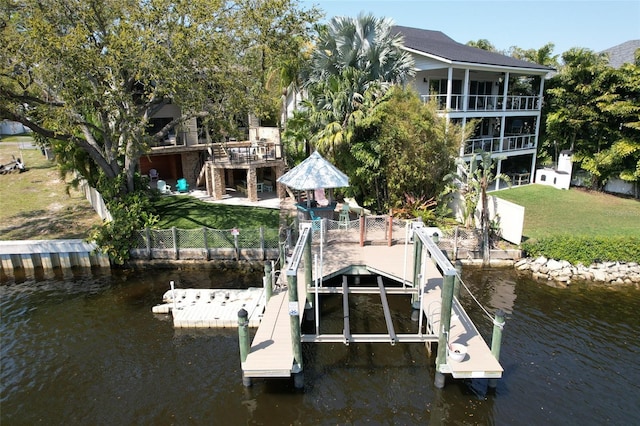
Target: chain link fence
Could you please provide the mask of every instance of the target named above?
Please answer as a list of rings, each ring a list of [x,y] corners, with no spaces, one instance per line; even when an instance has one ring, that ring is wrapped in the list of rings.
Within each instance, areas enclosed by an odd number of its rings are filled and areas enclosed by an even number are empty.
[[[131,255],[133,259],[232,260],[271,260],[278,259],[282,251],[292,249],[298,237],[297,226],[295,222],[290,228],[282,228],[230,229],[222,230],[203,227],[199,229],[147,229],[139,231],[135,237]],[[367,215],[351,220],[335,220],[323,218],[315,221],[299,220],[298,223],[311,223],[313,242],[317,244],[322,236],[324,244],[340,243],[367,244],[399,244],[411,239],[416,220],[391,217],[387,215]],[[478,230],[457,227],[449,229],[441,229],[437,245],[453,259],[462,258],[478,258],[481,239]]]
[[[279,256],[281,233],[279,229],[260,228],[254,229],[233,229],[221,230],[204,227],[199,229],[147,229],[138,231],[135,237],[134,244],[130,252],[133,259],[156,259],[209,260],[213,259],[230,260],[258,260],[275,259]]]

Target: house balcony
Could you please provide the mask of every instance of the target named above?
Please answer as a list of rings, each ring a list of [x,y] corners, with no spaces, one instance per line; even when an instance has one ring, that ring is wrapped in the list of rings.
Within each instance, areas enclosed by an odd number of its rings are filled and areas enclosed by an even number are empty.
[[[210,161],[226,166],[241,165],[247,165],[262,162],[266,162],[283,159],[284,152],[281,144],[267,141],[253,142],[246,141],[242,142],[236,142],[214,143],[209,145],[209,149]]]
[[[498,137],[490,137],[470,139],[465,142],[464,151],[464,155],[470,155],[479,150],[492,153],[513,153],[519,151],[535,149],[535,134],[519,134],[515,135],[506,135],[502,138]]]
[[[505,97],[501,95],[467,95],[465,100],[465,96],[460,94],[453,94],[451,97],[451,104],[448,110],[446,106],[447,98],[447,94],[440,95],[420,95],[424,103],[435,101],[439,112],[452,111],[458,112],[477,111],[539,111],[541,108],[541,96],[535,96],[509,95]]]

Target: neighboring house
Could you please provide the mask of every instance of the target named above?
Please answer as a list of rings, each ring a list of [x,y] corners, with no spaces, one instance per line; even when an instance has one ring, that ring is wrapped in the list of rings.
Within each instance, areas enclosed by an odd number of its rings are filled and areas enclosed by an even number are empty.
[[[623,43],[612,47],[605,50],[601,52],[606,54],[609,59],[609,65],[614,68],[620,68],[623,64],[628,63],[635,63],[635,53],[637,49],[640,49],[640,40],[630,40]]]
[[[194,118],[175,129],[172,129],[164,139],[151,147],[150,152],[140,158],[140,173],[148,176],[152,168],[158,172],[158,178],[174,187],[177,179],[185,178],[190,188],[206,187],[207,192],[213,199],[221,199],[227,195],[227,191],[241,191],[252,201],[258,201],[258,193],[276,190],[280,196],[284,197],[284,189],[274,183],[284,172],[285,164],[280,142],[280,129],[259,126],[256,120],[249,120],[249,126],[239,128],[239,138],[209,136]],[[150,134],[156,133],[181,114],[180,107],[169,103],[150,119]]]
[[[396,30],[404,36],[404,49],[414,57],[416,73],[411,85],[418,91],[425,102],[434,101],[440,113],[452,122],[464,125],[475,119],[479,124],[474,135],[463,143],[459,155],[468,161],[477,150],[491,152],[493,157],[498,159],[496,172],[510,175],[514,184],[530,183],[534,176],[545,76],[554,69],[458,43],[441,32],[396,26]],[[496,182],[496,190],[500,182]]]
[[[21,123],[8,120],[5,119],[0,121],[0,135],[12,135],[28,133],[32,130],[25,126]]]

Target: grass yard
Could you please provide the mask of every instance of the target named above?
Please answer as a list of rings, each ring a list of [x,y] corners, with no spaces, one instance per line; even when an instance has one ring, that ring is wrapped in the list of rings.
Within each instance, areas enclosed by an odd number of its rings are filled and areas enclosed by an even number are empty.
[[[161,229],[167,229],[173,226],[180,229],[191,229],[205,227],[216,229],[229,229],[233,228],[246,229],[263,227],[277,229],[279,225],[279,210],[275,209],[207,203],[186,195],[173,195],[169,196],[161,196],[154,201],[156,212],[160,217],[160,221],[156,226]]]
[[[22,159],[28,171],[21,173],[14,172],[0,175],[0,239],[16,240],[86,238],[91,227],[102,222],[82,193],[71,189],[67,195],[65,182],[61,180],[55,165],[44,157],[39,149],[33,149],[30,136],[5,136],[0,141],[0,163],[7,164],[12,161],[12,156]]]
[[[559,235],[588,236],[631,236],[640,237],[640,201],[618,197],[612,195],[580,189],[561,190],[548,186],[535,184],[493,192],[490,194],[525,207],[525,217],[523,234],[527,238],[536,239]]]

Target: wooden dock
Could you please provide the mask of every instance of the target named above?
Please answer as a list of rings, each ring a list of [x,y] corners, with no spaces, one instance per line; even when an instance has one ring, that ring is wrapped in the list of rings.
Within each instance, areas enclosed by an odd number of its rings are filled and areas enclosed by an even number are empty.
[[[418,289],[408,287],[412,283],[414,266],[413,245],[398,244],[393,246],[379,245],[361,246],[351,243],[325,245],[322,257],[321,270],[313,270],[313,281],[321,276],[327,279],[357,270],[362,274],[379,275],[407,284],[407,288],[369,289],[369,292],[378,292],[386,298],[385,293],[403,292],[407,294],[416,293]],[[288,288],[274,293],[268,304],[252,343],[247,359],[242,365],[244,377],[289,377],[294,371],[294,355],[292,345],[290,310]],[[440,372],[452,374],[454,378],[500,378],[503,370],[458,301],[454,299],[453,304],[449,343],[463,343],[467,348],[467,355],[460,363],[447,358],[447,362]],[[440,306],[443,278],[439,271],[430,260],[424,264],[425,285],[421,309],[430,332],[396,336],[390,326],[389,334],[372,336],[358,335],[356,339],[349,335],[353,344],[359,341],[380,342],[389,341],[393,344],[405,342],[437,342],[440,322]],[[315,292],[313,284],[308,290],[304,282],[304,271],[298,271],[298,308],[301,322],[304,311],[306,292]],[[346,336],[306,336],[300,338],[306,342],[329,342],[342,341]],[[350,289],[346,287],[318,288],[318,293],[344,293],[346,302],[349,293],[359,291],[354,286]],[[319,248],[315,244],[313,250],[316,254]],[[386,301],[383,297],[383,306]]]

